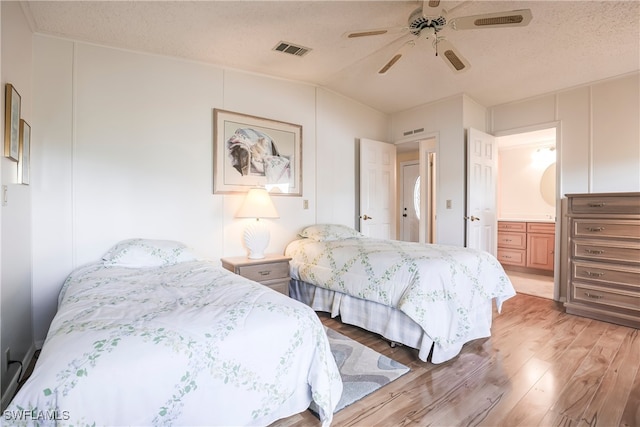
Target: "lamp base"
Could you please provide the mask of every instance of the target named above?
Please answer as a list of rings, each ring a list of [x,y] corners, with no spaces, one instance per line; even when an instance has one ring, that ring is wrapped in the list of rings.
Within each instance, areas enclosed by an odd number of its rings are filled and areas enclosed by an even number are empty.
[[[268,245],[270,238],[270,234],[266,224],[258,219],[248,224],[244,232],[244,242],[249,252],[248,259],[261,259],[265,258],[264,252]]]

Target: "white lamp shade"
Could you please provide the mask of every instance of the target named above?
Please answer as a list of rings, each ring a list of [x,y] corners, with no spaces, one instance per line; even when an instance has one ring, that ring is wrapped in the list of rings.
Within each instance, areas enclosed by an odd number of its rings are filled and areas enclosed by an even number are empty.
[[[279,215],[272,201],[268,192],[263,188],[252,188],[248,192],[242,205],[236,214],[236,217],[241,218],[279,218]]]
[[[261,259],[265,257],[264,252],[268,245],[270,238],[269,230],[265,222],[258,219],[263,218],[279,218],[278,212],[275,208],[268,192],[263,188],[254,188],[248,192],[242,205],[236,215],[239,218],[256,218],[256,220],[248,224],[243,235],[245,245],[249,251],[249,259]]]

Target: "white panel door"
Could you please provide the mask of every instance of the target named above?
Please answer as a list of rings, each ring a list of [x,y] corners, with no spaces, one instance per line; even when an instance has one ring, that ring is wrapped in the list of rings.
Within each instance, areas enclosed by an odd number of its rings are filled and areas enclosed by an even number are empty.
[[[418,214],[420,207],[420,166],[418,161],[401,163],[401,172],[402,184],[401,188],[400,221],[400,240],[414,242],[418,242],[420,235],[419,218]]]
[[[360,143],[360,231],[370,237],[389,239],[396,239],[396,148],[393,144],[361,138]]]
[[[495,256],[497,255],[497,220],[496,216],[497,170],[497,145],[493,136],[471,128],[467,131],[467,196],[466,233],[467,247],[486,251]]]

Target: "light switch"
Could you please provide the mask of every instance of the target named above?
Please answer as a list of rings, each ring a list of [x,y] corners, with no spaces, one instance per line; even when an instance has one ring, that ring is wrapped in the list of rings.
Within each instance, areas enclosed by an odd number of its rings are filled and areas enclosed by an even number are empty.
[[[446,200],[446,209],[451,209],[452,207],[452,200]]]
[[[2,206],[7,206],[8,202],[8,187],[7,185],[3,185],[2,188]]]
[[[305,199],[304,201],[303,199],[303,209],[309,209],[309,201]]]

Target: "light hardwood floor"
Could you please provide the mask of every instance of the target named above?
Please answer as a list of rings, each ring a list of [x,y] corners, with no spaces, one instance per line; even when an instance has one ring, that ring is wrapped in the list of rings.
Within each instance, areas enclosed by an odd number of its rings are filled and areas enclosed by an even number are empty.
[[[639,330],[565,314],[561,304],[547,299],[519,294],[504,304],[502,314],[495,314],[491,337],[468,343],[454,360],[438,365],[420,361],[415,350],[405,347],[392,348],[383,340],[373,334],[330,318],[326,314],[318,313],[324,324],[410,367],[412,371],[334,415],[333,426],[564,426],[640,426],[640,339]],[[271,426],[319,426],[318,418],[307,411],[276,422]]]

